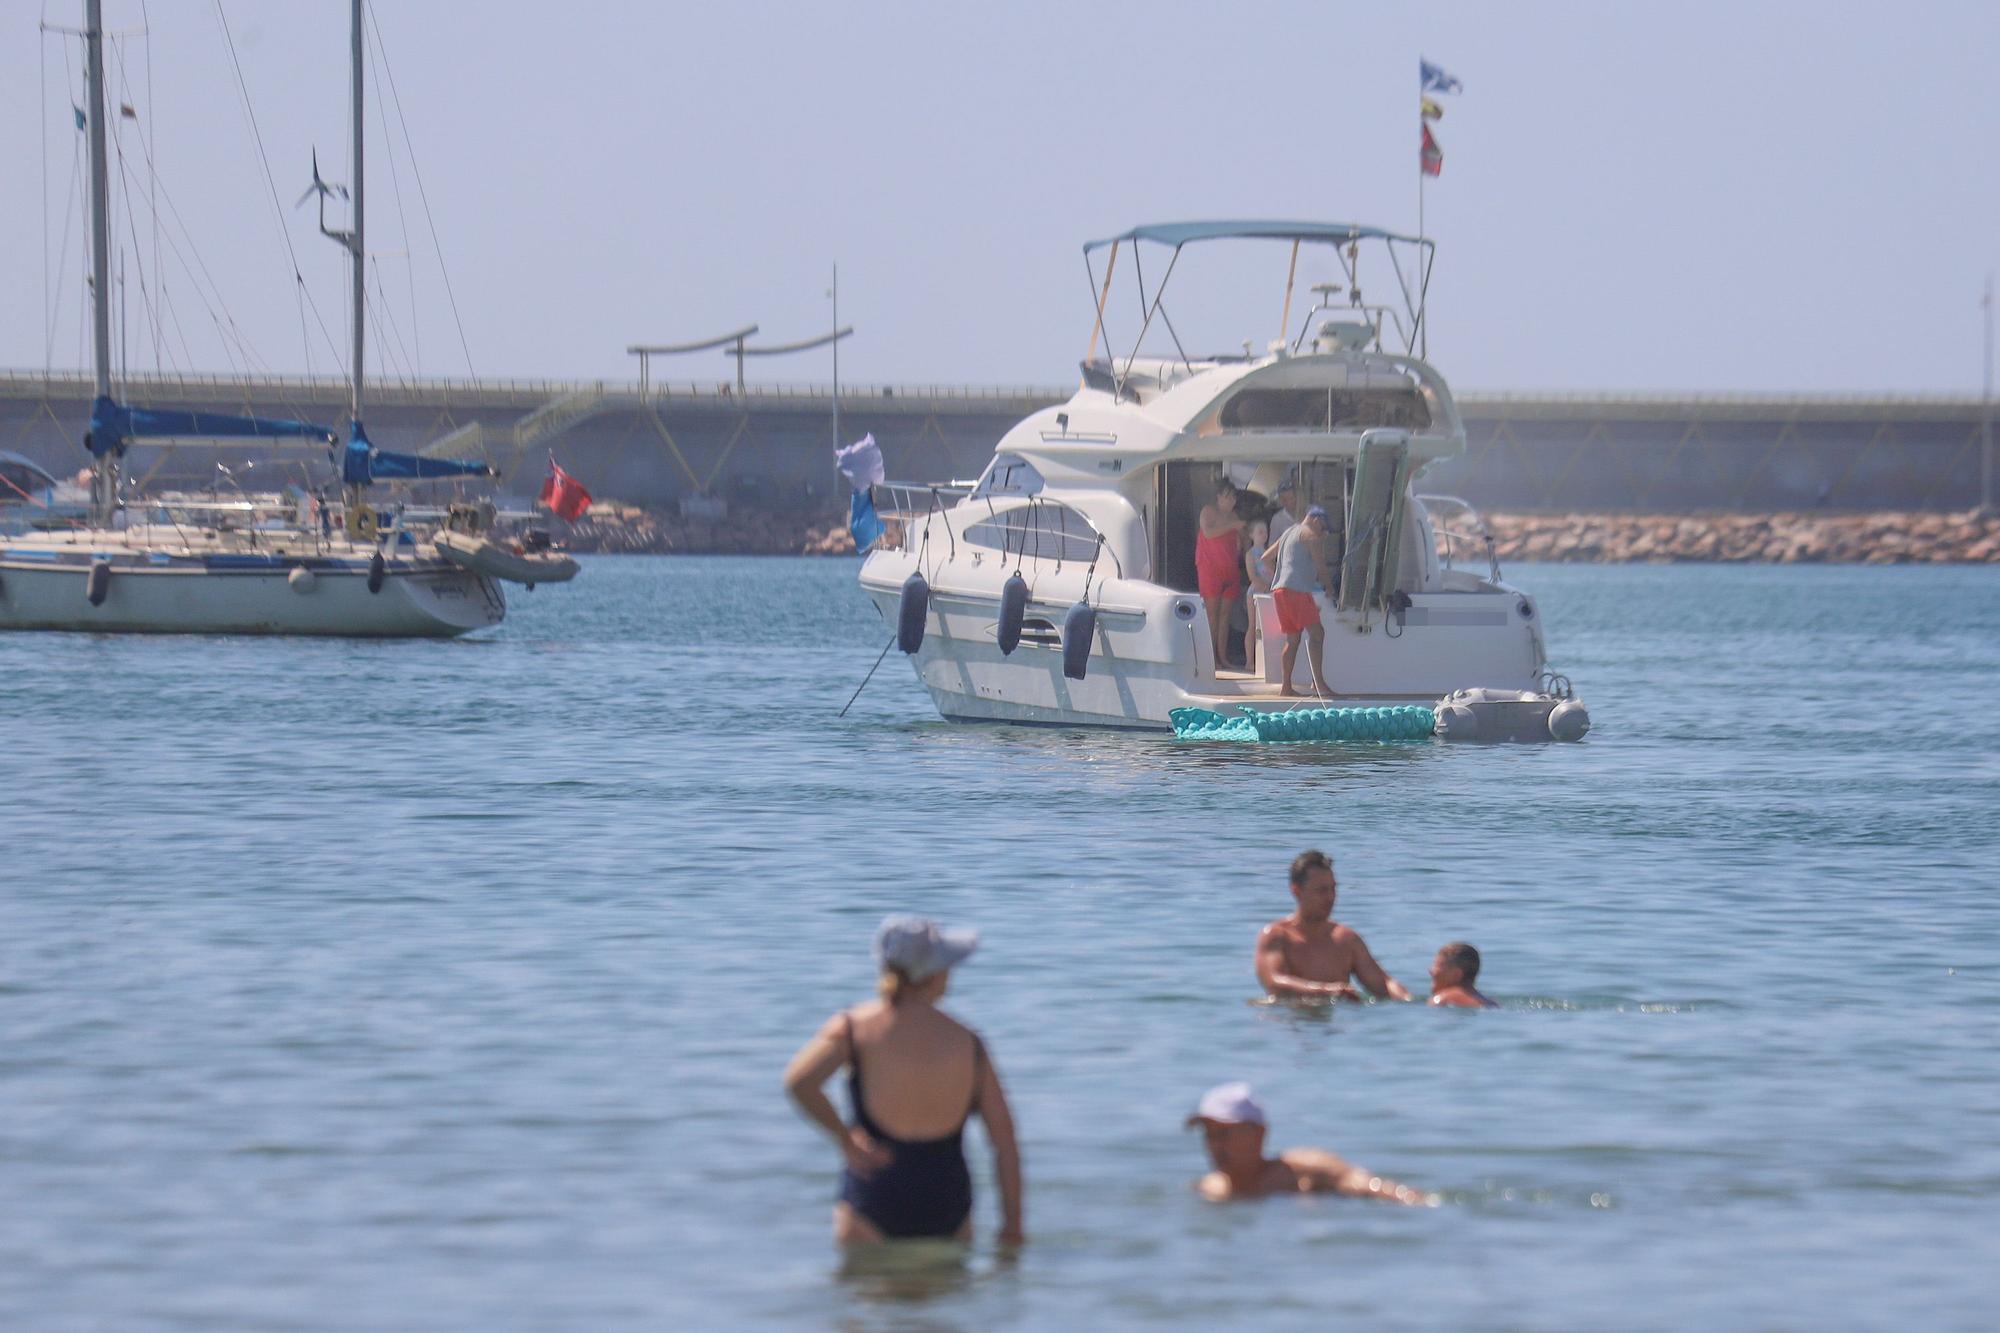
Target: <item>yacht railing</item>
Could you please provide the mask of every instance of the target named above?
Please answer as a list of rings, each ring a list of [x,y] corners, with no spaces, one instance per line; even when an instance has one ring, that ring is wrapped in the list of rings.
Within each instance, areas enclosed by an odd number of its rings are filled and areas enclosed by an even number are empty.
[[[878,517],[901,520],[921,519],[929,514],[950,507],[971,494],[976,481],[954,481],[936,483],[881,482],[874,486]]]
[[[878,516],[885,523],[885,532],[879,543],[880,550],[904,549],[909,540],[908,533],[913,526],[942,513],[970,494],[976,483],[969,481],[922,483],[883,481],[870,488]],[[945,524],[948,532],[950,524],[947,518]]]
[[[1406,346],[1410,344],[1411,330],[1405,324],[1400,312],[1385,304],[1337,305],[1323,301],[1308,312],[1297,336],[1291,343],[1292,353],[1298,354],[1314,334],[1313,320],[1322,313],[1334,316],[1345,314],[1360,314],[1372,316],[1367,322],[1373,329],[1372,345],[1377,352],[1384,352],[1383,341],[1384,329],[1388,323],[1393,323],[1397,336]]]
[[[1432,515],[1436,532],[1443,537],[1445,543],[1441,558],[1445,571],[1453,569],[1456,543],[1463,542],[1469,547],[1483,543],[1492,582],[1499,583],[1501,579],[1496,540],[1483,517],[1473,505],[1459,497],[1437,494],[1421,494],[1416,497]],[[1465,521],[1474,531],[1462,533],[1448,525],[1451,520]]]
[[[896,525],[884,539],[883,549],[901,549],[907,546],[909,526],[935,516],[944,517],[947,532],[955,547],[956,533],[950,533],[950,521],[943,513],[974,492],[978,482],[961,480],[942,483],[881,482],[873,486],[873,494],[887,498],[887,505],[877,500],[877,516]],[[1063,521],[1081,524],[1095,540],[1097,551],[1109,557],[1119,579],[1125,578],[1122,561],[1106,533],[1086,515],[1075,509],[1062,505]],[[1013,494],[990,497],[989,508],[999,501],[1013,501],[997,512],[1010,512],[1015,509],[1030,509],[1043,502],[1033,496]],[[1096,563],[1093,555],[1088,563]]]

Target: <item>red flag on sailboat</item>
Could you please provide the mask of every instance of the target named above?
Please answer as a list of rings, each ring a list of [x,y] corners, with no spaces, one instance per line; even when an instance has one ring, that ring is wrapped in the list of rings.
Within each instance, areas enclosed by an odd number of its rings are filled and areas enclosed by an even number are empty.
[[[557,465],[551,456],[549,460],[549,471],[539,494],[540,501],[565,520],[574,521],[586,512],[592,501],[592,497],[585,487]]]
[[[1430,126],[1427,122],[1422,124],[1422,139],[1420,155],[1420,168],[1423,174],[1437,177],[1441,172],[1443,154],[1431,130]]]

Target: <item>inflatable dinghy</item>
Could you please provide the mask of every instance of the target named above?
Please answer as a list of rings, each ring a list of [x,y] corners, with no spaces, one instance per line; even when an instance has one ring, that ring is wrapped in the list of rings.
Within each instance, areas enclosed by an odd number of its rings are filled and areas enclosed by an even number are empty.
[[[1565,685],[1553,692],[1515,691],[1479,688],[1455,691],[1440,701],[1435,710],[1436,734],[1445,739],[1489,742],[1512,741],[1579,741],[1590,729],[1591,721],[1583,703],[1571,696]]]
[[[433,539],[439,555],[472,572],[500,580],[528,585],[565,582],[575,577],[581,567],[572,556],[547,548],[536,549],[497,541],[486,535],[446,529],[439,531]]]

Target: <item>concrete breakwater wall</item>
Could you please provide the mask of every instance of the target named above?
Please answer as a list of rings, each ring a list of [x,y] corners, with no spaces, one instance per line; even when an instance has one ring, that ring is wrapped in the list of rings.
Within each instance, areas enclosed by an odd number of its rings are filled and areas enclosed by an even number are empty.
[[[1468,451],[1425,472],[1420,489],[1457,495],[1490,512],[1564,514],[1623,512],[1762,515],[1796,510],[1957,512],[1982,503],[1983,404],[1967,395],[1465,393],[1458,394]],[[816,385],[672,385],[582,381],[416,381],[375,386],[369,411],[370,434],[382,448],[484,458],[499,470],[504,494],[533,495],[551,455],[595,493],[662,508],[690,498],[811,513],[846,501],[845,484],[832,467],[832,390]],[[1066,399],[1074,384],[1046,386],[845,385],[839,394],[841,434],[848,442],[870,432],[881,445],[891,478],[911,482],[974,478],[990,460],[997,442],[1022,416]],[[61,476],[80,468],[93,388],[90,376],[0,371],[0,448],[20,452]],[[135,376],[124,385],[134,403],[343,422],[349,387],[342,380]],[[135,446],[126,467],[156,489],[208,487],[223,462],[240,478],[295,481],[329,472],[324,456],[298,454],[249,475],[242,450]]]
[[[1759,515],[1724,513],[1692,516],[1612,513],[1487,515],[1498,557],[1504,561],[1608,562],[1892,563],[2000,563],[2000,514],[1912,512],[1837,513],[1810,511]],[[733,508],[725,519],[686,519],[677,511],[611,502],[598,502],[582,520],[566,528],[557,522],[558,539],[584,553],[845,555],[854,552],[843,513],[806,514]],[[1459,566],[1478,568],[1485,558],[1483,544],[1459,542],[1451,554]]]

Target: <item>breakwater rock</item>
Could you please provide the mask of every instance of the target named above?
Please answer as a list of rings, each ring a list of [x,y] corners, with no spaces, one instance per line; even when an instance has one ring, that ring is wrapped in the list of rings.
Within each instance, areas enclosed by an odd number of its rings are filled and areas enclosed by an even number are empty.
[[[572,524],[550,520],[556,539],[569,550],[581,553],[835,555],[855,552],[844,514],[817,514],[770,511],[734,506],[720,517],[689,517],[674,509],[656,509],[602,500],[594,502],[583,518]]]
[[[1574,562],[1919,563],[2000,563],[2000,515],[1975,512],[1807,512],[1762,514],[1493,514],[1486,516],[1501,560]],[[1460,542],[1455,555],[1459,563],[1477,563],[1483,551],[1467,552]]]

